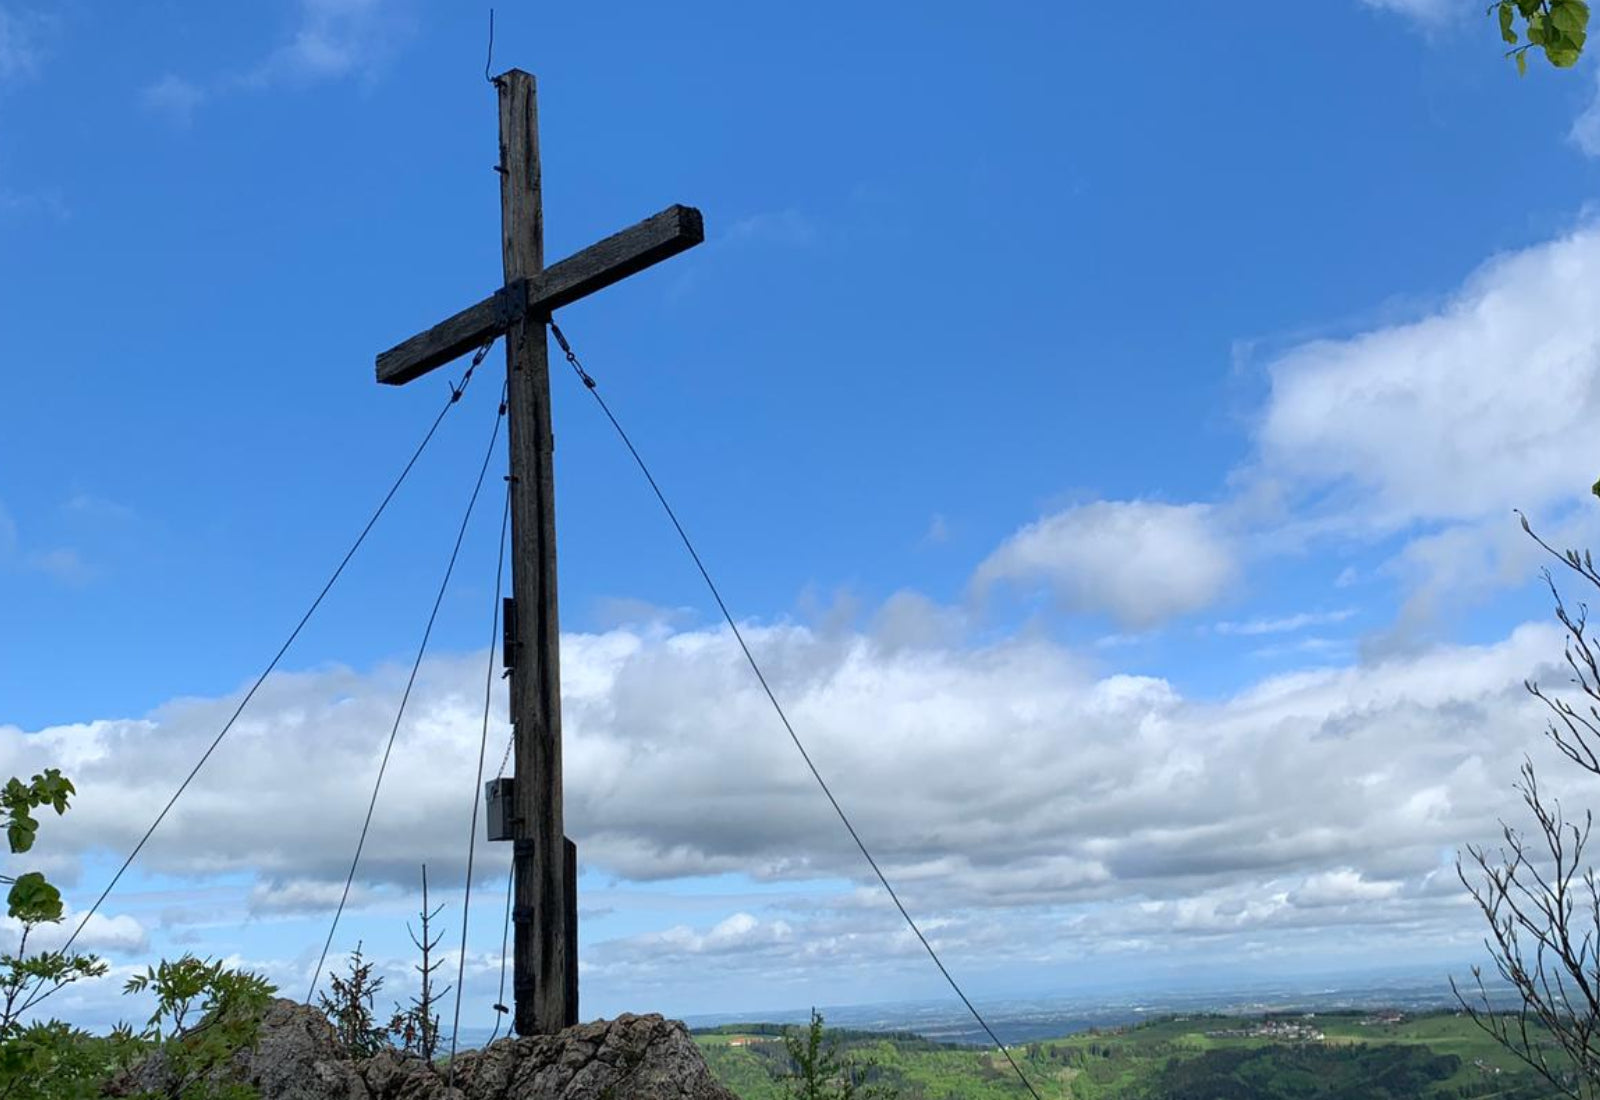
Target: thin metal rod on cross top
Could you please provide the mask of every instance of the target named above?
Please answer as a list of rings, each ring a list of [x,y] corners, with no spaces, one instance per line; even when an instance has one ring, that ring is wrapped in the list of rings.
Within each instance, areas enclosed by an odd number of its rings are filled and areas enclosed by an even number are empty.
[[[546,326],[551,312],[704,241],[700,211],[676,204],[549,267],[544,267],[542,192],[535,80],[531,74],[513,69],[493,79],[498,96],[503,268],[503,285],[486,298],[376,357],[377,380],[387,384],[405,384],[502,334],[506,337],[512,540],[512,593],[507,647],[515,757],[510,832],[513,845],[514,1029],[518,1035],[549,1034],[578,1022],[576,848],[564,837],[553,460]]]

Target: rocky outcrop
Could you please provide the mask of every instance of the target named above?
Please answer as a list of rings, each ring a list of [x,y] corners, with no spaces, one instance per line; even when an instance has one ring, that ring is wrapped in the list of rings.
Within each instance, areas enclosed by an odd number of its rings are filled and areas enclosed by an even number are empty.
[[[387,1051],[361,1061],[350,1058],[322,1012],[286,999],[277,999],[265,1014],[257,1047],[238,1053],[217,1079],[255,1085],[263,1100],[737,1100],[734,1094],[716,1082],[683,1024],[654,1015],[623,1015],[613,1020],[578,1025],[551,1036],[500,1039],[484,1050],[464,1052],[456,1058],[452,1086],[446,1087],[447,1073],[416,1056]],[[145,1089],[167,1095],[176,1081],[159,1054],[120,1076],[107,1090],[112,1096],[132,1096]]]
[[[369,1100],[369,1093],[364,1081],[342,1046],[332,1025],[320,1011],[281,997],[272,1001],[263,1017],[256,1047],[237,1052],[225,1068],[211,1073],[210,1078],[255,1085],[265,1100]],[[162,1096],[175,1095],[179,1082],[165,1054],[155,1053],[114,1078],[105,1089],[109,1096],[130,1097],[149,1092]]]

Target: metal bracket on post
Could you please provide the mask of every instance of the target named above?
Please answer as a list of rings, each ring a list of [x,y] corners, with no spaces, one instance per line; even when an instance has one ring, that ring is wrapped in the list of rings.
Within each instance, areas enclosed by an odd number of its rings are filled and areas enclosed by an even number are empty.
[[[502,615],[502,655],[503,667],[509,672],[516,667],[517,650],[519,645],[515,599],[506,596],[503,600]]]
[[[495,305],[495,314],[502,330],[508,330],[512,324],[523,317],[527,309],[529,290],[529,280],[525,278],[517,278],[501,287],[494,295]]]
[[[575,843],[569,838],[563,837],[565,872],[564,922],[566,934],[565,945],[565,955],[567,967],[565,1008],[566,1026],[575,1026],[579,1021],[577,882],[577,852]]]

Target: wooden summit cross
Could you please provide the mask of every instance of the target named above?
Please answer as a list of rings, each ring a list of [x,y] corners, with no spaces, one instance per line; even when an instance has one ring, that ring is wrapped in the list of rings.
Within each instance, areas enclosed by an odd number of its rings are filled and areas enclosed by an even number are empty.
[[[513,596],[507,623],[515,761],[510,833],[513,844],[514,902],[514,1029],[518,1035],[549,1034],[577,1022],[576,848],[564,838],[551,418],[546,331],[551,312],[703,241],[702,219],[698,210],[677,204],[548,268],[544,267],[540,171],[535,80],[529,73],[514,69],[493,80],[498,90],[504,286],[494,294],[377,357],[377,381],[395,385],[406,383],[504,334],[507,352]]]

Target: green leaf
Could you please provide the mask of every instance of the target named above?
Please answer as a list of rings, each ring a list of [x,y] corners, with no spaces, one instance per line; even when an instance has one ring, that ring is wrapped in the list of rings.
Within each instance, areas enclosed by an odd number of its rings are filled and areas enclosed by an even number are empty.
[[[38,828],[38,822],[23,808],[14,808],[11,819],[7,826],[7,837],[10,850],[14,853],[21,853],[29,851],[33,845]]]
[[[34,776],[34,784],[37,795],[37,804],[47,804],[52,806],[59,815],[64,813],[68,805],[68,796],[76,794],[75,786],[60,774],[59,769],[51,768],[41,775]]]
[[[1503,0],[1498,7],[1498,19],[1503,41],[1514,46],[1518,41],[1518,36],[1513,26],[1515,12],[1511,0]]]
[[[1546,46],[1544,51],[1547,58],[1553,65],[1559,68],[1573,67],[1581,57],[1581,50],[1564,44],[1559,46]]]
[[[1585,36],[1589,16],[1588,5],[1580,0],[1554,0],[1549,18],[1554,26],[1580,46]]]
[[[1600,498],[1600,480],[1597,480],[1592,487],[1591,491],[1596,498]]]
[[[1518,51],[1515,55],[1519,76],[1526,76],[1527,70],[1526,54],[1525,51]]]
[[[30,872],[18,877],[8,894],[8,913],[11,917],[27,922],[54,922],[62,919],[63,905],[59,891],[44,879],[40,872]]]

